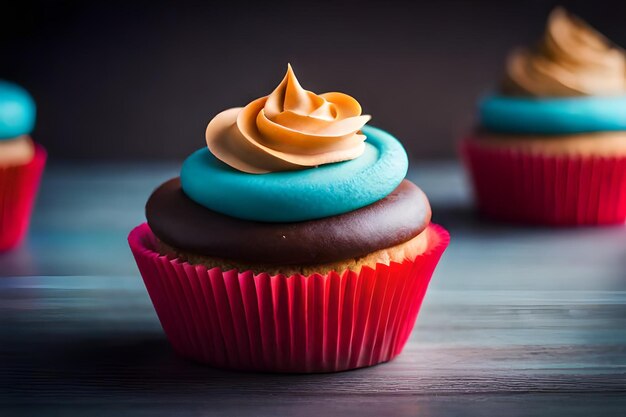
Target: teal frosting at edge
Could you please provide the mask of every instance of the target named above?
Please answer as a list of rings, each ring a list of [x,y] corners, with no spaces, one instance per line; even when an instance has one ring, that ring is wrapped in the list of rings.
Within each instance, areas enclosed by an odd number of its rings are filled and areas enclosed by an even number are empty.
[[[479,117],[482,128],[496,132],[530,134],[570,134],[603,131],[619,131],[626,130],[626,96],[593,96],[558,98],[542,98],[508,97],[496,95],[490,95],[481,100],[479,104]]]
[[[12,139],[19,136],[31,133],[34,127],[35,121],[36,109],[34,101],[27,91],[15,84],[6,81],[0,80],[0,140]]]
[[[207,148],[196,151],[184,161],[180,175],[183,190],[187,196],[197,203],[210,209],[230,216],[249,220],[269,222],[292,222],[309,220],[336,215],[358,209],[382,199],[392,192],[405,177],[408,169],[408,158],[400,142],[386,131],[366,125],[362,130],[367,137],[365,151],[361,156],[353,160],[303,170],[275,172],[264,174],[250,174],[238,171],[215,158]]]

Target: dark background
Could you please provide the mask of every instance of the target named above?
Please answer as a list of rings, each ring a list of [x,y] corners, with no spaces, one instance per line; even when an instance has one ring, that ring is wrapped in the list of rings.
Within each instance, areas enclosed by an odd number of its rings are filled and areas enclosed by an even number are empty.
[[[245,105],[253,99],[268,94],[281,79],[290,61],[304,87],[318,93],[337,90],[354,95],[373,118],[372,123],[400,137],[413,158],[452,158],[455,140],[472,125],[475,97],[495,84],[501,73],[505,55],[514,46],[531,42],[539,38],[547,15],[554,5],[563,4],[589,21],[617,43],[626,45],[626,1],[451,1],[423,2],[365,1],[331,2],[310,0],[306,2],[265,1],[209,3],[141,1],[4,1],[0,9],[0,77],[18,82],[33,94],[38,104],[38,123],[33,137],[47,147],[53,159],[180,159],[204,144],[204,128],[213,115],[226,108]]]

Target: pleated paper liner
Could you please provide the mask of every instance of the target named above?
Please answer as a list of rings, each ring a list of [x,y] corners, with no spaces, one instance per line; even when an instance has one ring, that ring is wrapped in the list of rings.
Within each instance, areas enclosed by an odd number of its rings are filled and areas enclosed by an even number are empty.
[[[460,151],[471,176],[479,210],[485,215],[493,219],[513,222],[559,226],[578,226],[622,224],[626,221],[626,157],[560,156],[545,156],[533,153],[485,147],[470,138],[462,141]]]
[[[0,167],[0,251],[10,250],[20,244],[27,232],[32,211],[47,157],[45,149],[40,145],[36,144],[34,158],[27,164],[5,167]]]
[[[271,276],[265,273],[255,275],[251,272],[223,271],[218,268],[209,269],[166,257],[155,252],[155,237],[145,222],[130,233],[128,240],[147,289],[168,339],[179,354],[214,367],[253,371],[306,373],[339,371],[373,365],[390,360],[400,353],[412,330],[433,271],[449,242],[449,233],[439,226],[431,224],[427,230],[431,241],[428,251],[411,261],[386,265],[378,264],[376,270],[364,267],[359,274],[350,271],[311,275]]]

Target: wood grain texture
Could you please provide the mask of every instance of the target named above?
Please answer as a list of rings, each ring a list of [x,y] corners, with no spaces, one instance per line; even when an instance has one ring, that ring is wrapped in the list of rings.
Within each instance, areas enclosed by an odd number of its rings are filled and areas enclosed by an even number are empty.
[[[328,415],[397,416],[491,415],[625,415],[626,399],[626,230],[622,227],[569,230],[527,229],[483,222],[471,210],[470,197],[459,169],[455,164],[419,165],[410,175],[431,198],[435,220],[450,229],[452,241],[437,270],[413,334],[402,356],[386,365],[336,374],[314,375],[282,375],[235,373],[208,368],[176,357],[166,341],[126,243],[128,230],[143,220],[143,204],[154,186],[177,173],[175,165],[73,167],[54,166],[47,172],[28,243],[15,252],[0,255],[0,415],[216,415],[221,416]]]

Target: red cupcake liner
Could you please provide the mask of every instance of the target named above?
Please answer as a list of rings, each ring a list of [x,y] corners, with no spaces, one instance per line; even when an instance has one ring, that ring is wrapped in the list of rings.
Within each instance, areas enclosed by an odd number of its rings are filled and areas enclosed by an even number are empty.
[[[130,233],[128,240],[147,289],[163,328],[174,349],[185,357],[220,368],[254,371],[311,373],[339,371],[373,365],[390,360],[401,352],[413,327],[432,274],[449,241],[449,233],[438,225],[431,224],[427,230],[431,242],[427,251],[413,260],[387,265],[377,264],[376,270],[364,266],[359,274],[349,271],[321,274],[284,276],[212,269],[164,256],[155,251],[155,236],[145,222]]]
[[[32,211],[47,157],[47,153],[41,145],[35,144],[35,153],[33,158],[29,163],[15,166],[0,167],[0,251],[11,249],[20,244],[27,232]]]
[[[545,156],[534,153],[485,147],[469,137],[461,142],[460,152],[471,175],[479,210],[488,217],[504,221],[561,226],[605,225],[626,222],[626,157],[562,156]]]

